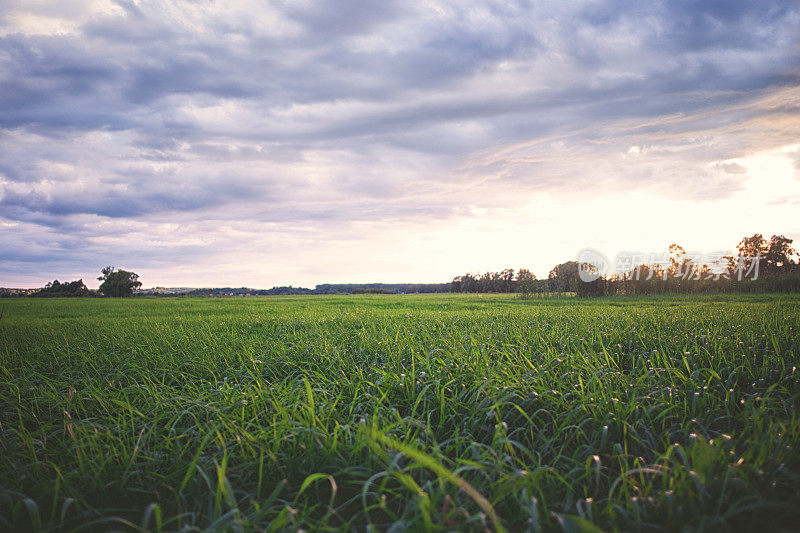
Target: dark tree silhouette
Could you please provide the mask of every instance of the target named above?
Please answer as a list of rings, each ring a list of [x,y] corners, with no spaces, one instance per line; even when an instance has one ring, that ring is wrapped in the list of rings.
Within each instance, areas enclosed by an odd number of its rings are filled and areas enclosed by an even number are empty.
[[[103,282],[99,288],[100,292],[109,297],[121,297],[133,295],[133,290],[140,288],[142,283],[138,281],[138,274],[124,270],[117,270],[112,266],[108,266],[102,269],[102,276],[97,279]]]
[[[769,244],[759,232],[750,237],[744,237],[736,247],[739,252],[739,256],[734,267],[734,272],[736,272],[737,268],[741,271],[749,272],[753,267],[754,258],[762,258],[768,250]],[[762,264],[759,262],[759,268],[762,268]]]
[[[527,269],[520,269],[515,276],[512,269],[480,274],[467,274],[455,277],[450,285],[451,292],[478,293],[518,292],[523,298],[534,293],[574,293],[580,297],[648,294],[726,292],[800,292],[800,267],[796,250],[791,245],[793,240],[781,235],[774,235],[768,240],[758,233],[741,240],[737,246],[738,255],[709,255],[708,264],[689,254],[677,243],[670,244],[664,260],[634,265],[627,270],[603,276],[589,282],[583,282],[579,275],[579,264],[573,260],[559,264],[551,270],[547,279],[539,280]],[[758,269],[754,268],[755,257],[759,258]]]
[[[782,235],[773,235],[765,247],[766,249],[763,255],[764,262],[763,271],[765,275],[774,275],[788,272],[794,269],[796,265],[793,258],[798,254],[791,245],[793,240],[789,239]]]
[[[57,280],[47,283],[47,285],[32,295],[36,297],[71,297],[86,296],[90,295],[90,292],[81,279],[76,281],[62,283]]]

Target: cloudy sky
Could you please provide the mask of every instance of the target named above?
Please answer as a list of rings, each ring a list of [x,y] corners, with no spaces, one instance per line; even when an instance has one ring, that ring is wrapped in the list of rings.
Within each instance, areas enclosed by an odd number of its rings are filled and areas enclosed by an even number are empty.
[[[689,250],[705,252],[734,247],[743,235],[758,232],[800,238],[800,7],[793,0],[631,1],[278,1],[259,3],[231,1],[29,1],[0,3],[0,286],[35,287],[55,278],[93,280],[107,263],[138,272],[145,286],[235,286],[312,285],[325,282],[440,282],[467,271],[528,267],[540,276],[589,245],[611,256],[621,250],[662,251],[675,240]]]

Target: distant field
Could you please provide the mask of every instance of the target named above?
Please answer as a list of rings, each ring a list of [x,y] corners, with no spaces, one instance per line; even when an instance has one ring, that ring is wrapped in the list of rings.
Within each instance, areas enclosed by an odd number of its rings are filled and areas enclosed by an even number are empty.
[[[519,300],[511,296],[427,295],[366,295],[204,299],[0,299],[0,530],[138,529],[291,530],[347,529],[408,530],[613,530],[793,530],[800,521],[800,296],[753,296]]]

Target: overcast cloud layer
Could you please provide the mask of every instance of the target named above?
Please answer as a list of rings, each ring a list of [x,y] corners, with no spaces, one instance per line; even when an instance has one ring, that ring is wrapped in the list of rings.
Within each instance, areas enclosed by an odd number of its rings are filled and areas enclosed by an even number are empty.
[[[624,238],[625,231],[588,213],[583,221],[569,205],[615,208],[628,202],[666,202],[663,209],[708,206],[695,226],[676,227],[673,239],[725,239],[723,247],[744,227],[721,220],[760,176],[747,166],[748,158],[772,151],[800,170],[800,7],[792,1],[556,2],[454,2],[276,1],[265,7],[242,2],[97,2],[3,2],[0,15],[0,286],[37,286],[52,278],[91,278],[107,263],[139,271],[146,285],[238,285],[311,284],[328,281],[444,281],[467,269],[532,266],[542,275],[568,251],[595,244],[578,229],[586,226]],[[763,182],[761,205],[798,210],[797,170],[785,187]],[[800,237],[800,226],[773,228],[756,208],[749,228]],[[507,246],[526,235],[537,236],[515,248]],[[649,220],[661,236],[665,220]],[[664,248],[660,237],[642,245]],[[560,213],[577,223],[566,228]]]

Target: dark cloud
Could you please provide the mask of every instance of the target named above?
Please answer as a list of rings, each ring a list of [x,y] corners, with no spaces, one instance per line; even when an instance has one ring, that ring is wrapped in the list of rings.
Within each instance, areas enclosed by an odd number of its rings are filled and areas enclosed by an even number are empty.
[[[302,26],[306,35],[316,43],[333,38],[365,34],[375,29],[382,23],[387,23],[402,15],[403,11],[402,1],[388,0],[380,2],[373,2],[369,0],[329,0],[320,2],[310,3],[301,7],[297,2],[288,1],[276,3],[280,9],[290,18]]]
[[[443,6],[441,14],[429,9],[409,11],[392,2],[318,2],[301,9],[288,3],[272,13],[254,13],[251,22],[218,20],[211,16],[187,22],[125,2],[122,15],[95,17],[80,25],[81,33],[62,36],[12,34],[2,38],[7,75],[0,102],[5,126],[48,125],[58,128],[135,128],[154,135],[162,135],[177,100],[190,95],[257,102],[265,115],[298,104],[327,104],[345,101],[398,103],[420,89],[453,91],[449,108],[472,108],[474,118],[486,119],[497,106],[496,91],[468,81],[493,72],[504,63],[520,62],[528,67],[508,81],[518,84],[518,100],[546,101],[552,93],[571,94],[575,104],[609,90],[643,102],[674,91],[752,89],[795,80],[790,72],[799,64],[789,45],[798,13],[778,3],[754,9],[751,2],[642,4],[638,3],[592,3],[576,12],[520,3],[469,3]],[[759,63],[735,65],[720,52],[733,47],[760,54]],[[402,128],[431,120],[431,112],[410,101]],[[268,29],[256,34],[261,15],[277,27],[295,24],[299,29],[284,35]],[[377,130],[357,113],[353,117],[364,135],[381,134],[382,116],[377,116]],[[326,130],[340,134],[322,115],[310,138]],[[508,113],[515,101],[504,97],[499,114]],[[611,108],[616,113],[636,113],[622,105]],[[536,81],[556,78],[542,88]],[[574,76],[556,76],[561,69]],[[156,103],[171,98],[166,108]],[[537,110],[523,105],[520,112]],[[452,119],[439,113],[438,120]]]
[[[26,219],[31,215],[48,215],[56,217],[80,214],[88,214],[114,218],[137,217],[150,214],[177,211],[191,211],[212,206],[221,206],[254,198],[267,202],[272,201],[270,187],[263,180],[250,177],[220,175],[210,179],[203,176],[194,176],[186,180],[176,177],[175,173],[155,174],[135,170],[123,171],[101,181],[86,183],[59,183],[52,185],[46,181],[30,183],[23,190],[6,189],[0,201],[0,206],[8,217]]]

